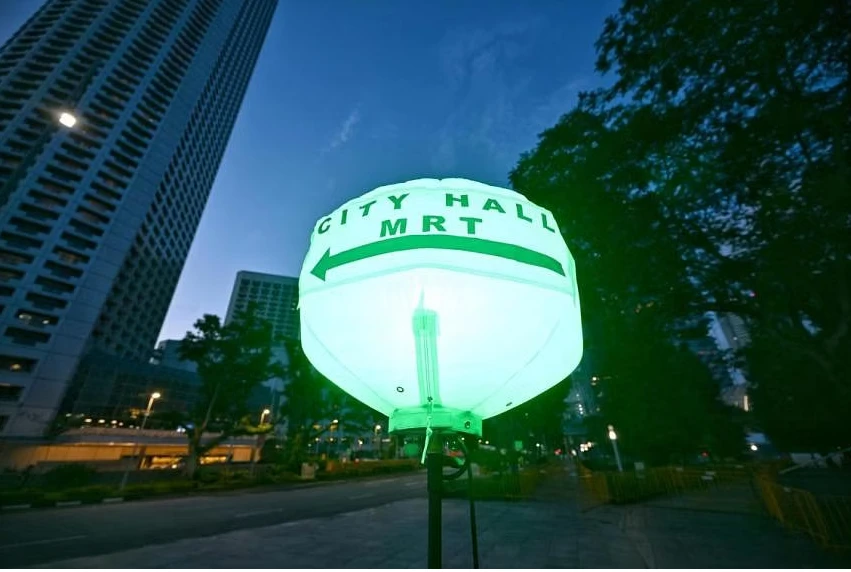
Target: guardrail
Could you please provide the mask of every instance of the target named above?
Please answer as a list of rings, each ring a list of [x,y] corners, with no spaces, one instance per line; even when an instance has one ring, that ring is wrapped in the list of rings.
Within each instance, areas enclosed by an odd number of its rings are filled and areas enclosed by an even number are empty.
[[[764,475],[755,479],[761,498],[768,513],[786,527],[807,534],[823,547],[835,549],[851,549],[851,497],[825,496],[817,496],[808,491],[782,486]]]
[[[593,472],[580,465],[579,472],[581,485],[586,502],[590,500],[594,504],[620,504],[636,502],[656,497],[680,494],[689,491],[704,490],[723,484],[748,482],[752,474],[742,466],[705,469],[695,469],[676,467],[665,467],[627,473]]]
[[[594,472],[580,465],[579,472],[583,508],[587,509],[604,504],[620,504],[637,502],[663,496],[671,496],[731,484],[752,483],[767,513],[789,529],[805,533],[823,547],[832,549],[851,550],[851,497],[816,495],[809,491],[783,486],[774,480],[778,467],[762,465],[753,467],[737,466],[702,470],[674,467],[658,468],[632,473]]]

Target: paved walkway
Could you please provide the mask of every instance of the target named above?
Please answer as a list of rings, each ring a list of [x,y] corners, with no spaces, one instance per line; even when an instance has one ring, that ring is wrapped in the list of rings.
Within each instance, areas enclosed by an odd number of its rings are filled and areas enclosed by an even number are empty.
[[[575,483],[565,477],[551,480],[539,490],[538,499],[528,502],[478,502],[480,562],[482,568],[728,568],[838,567],[848,563],[819,549],[805,537],[788,534],[772,521],[749,510],[703,510],[713,502],[703,497],[693,508],[682,502],[677,506],[666,506],[664,502],[622,507],[604,506],[582,512],[575,501]],[[51,563],[48,567],[125,568],[223,568],[423,568],[426,564],[426,500],[410,499],[351,513],[174,542],[116,553]],[[462,500],[444,501],[444,567],[471,568],[468,504]],[[718,491],[718,495],[729,497],[731,491]]]

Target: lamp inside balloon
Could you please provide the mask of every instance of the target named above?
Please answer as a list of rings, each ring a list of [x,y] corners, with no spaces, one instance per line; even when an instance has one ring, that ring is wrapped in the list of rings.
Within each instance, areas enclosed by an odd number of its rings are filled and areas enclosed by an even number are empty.
[[[582,330],[574,262],[552,214],[513,191],[462,179],[423,179],[379,188],[345,204],[317,222],[300,277],[301,338],[305,354],[317,370],[354,397],[390,417],[390,431],[430,427],[481,435],[482,420],[514,408],[563,380],[575,369],[582,355]]]

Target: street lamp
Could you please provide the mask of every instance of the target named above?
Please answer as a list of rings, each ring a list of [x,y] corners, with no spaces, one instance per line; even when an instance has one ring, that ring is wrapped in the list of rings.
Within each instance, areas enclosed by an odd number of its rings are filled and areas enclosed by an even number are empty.
[[[378,450],[379,460],[382,456],[382,444],[380,436],[382,429],[382,425],[376,424],[374,428],[375,439],[378,445]]]
[[[144,430],[146,424],[149,416],[152,410],[153,405],[155,400],[161,398],[161,393],[157,392],[153,392],[150,397],[147,406],[140,429]]]
[[[617,465],[619,472],[623,472],[623,468],[621,460],[617,443],[617,435],[612,425],[608,425],[608,437],[612,444]]]
[[[335,419],[331,421],[335,428],[336,437],[335,452],[336,456],[339,460],[342,450],[342,435],[341,428],[339,423],[339,419]]]
[[[265,418],[269,415],[270,415],[271,411],[269,408],[265,408],[261,413],[260,422],[261,426],[264,422]]]

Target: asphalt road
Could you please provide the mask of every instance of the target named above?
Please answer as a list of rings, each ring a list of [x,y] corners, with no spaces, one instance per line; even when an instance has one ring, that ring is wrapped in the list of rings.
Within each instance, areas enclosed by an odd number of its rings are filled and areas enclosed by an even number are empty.
[[[259,527],[371,508],[400,500],[426,496],[425,474],[409,475],[331,483],[312,483],[275,491],[225,493],[177,498],[14,512],[4,511],[0,516],[0,562],[3,568],[28,566],[74,557],[96,555],[183,539],[207,536],[235,530]]]

